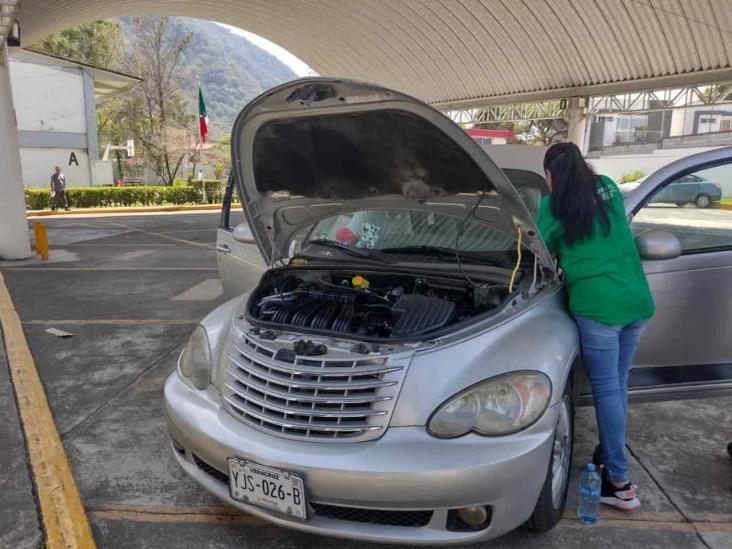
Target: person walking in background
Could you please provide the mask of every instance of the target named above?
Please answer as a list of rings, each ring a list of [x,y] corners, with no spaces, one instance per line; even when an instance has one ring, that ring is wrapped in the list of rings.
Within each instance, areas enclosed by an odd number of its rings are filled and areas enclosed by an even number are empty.
[[[55,166],[55,170],[50,179],[51,201],[51,210],[55,212],[60,202],[63,204],[65,212],[70,210],[65,192],[66,181],[66,177],[61,171],[61,166]]]

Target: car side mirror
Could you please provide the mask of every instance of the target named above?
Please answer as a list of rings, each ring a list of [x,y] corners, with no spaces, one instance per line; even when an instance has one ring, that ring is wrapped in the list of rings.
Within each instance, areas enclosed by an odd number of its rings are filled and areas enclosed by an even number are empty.
[[[658,260],[673,259],[679,257],[682,253],[682,247],[679,239],[669,232],[658,230],[650,230],[637,236],[635,240],[641,259],[646,260]]]
[[[249,227],[247,223],[241,223],[236,225],[233,231],[233,237],[235,241],[242,243],[252,243],[254,242],[252,234]]]

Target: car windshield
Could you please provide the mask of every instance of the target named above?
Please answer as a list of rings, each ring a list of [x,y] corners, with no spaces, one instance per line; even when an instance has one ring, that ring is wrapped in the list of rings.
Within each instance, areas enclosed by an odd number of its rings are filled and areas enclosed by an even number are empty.
[[[457,232],[460,230],[459,247],[462,252],[507,252],[515,250],[515,237],[470,219],[463,224],[463,219],[438,213],[404,209],[372,209],[346,213],[326,218],[318,222],[310,233],[303,246],[320,241],[332,241],[352,248],[387,253],[403,253],[413,255],[449,255],[441,252],[455,250]]]

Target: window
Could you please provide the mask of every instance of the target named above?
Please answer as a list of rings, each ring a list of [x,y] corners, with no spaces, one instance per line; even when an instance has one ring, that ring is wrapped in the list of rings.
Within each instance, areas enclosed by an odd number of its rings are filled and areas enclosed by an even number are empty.
[[[699,122],[702,124],[713,124],[716,122],[716,118],[714,117],[702,117],[704,118],[700,118]]]
[[[732,248],[732,210],[725,209],[726,204],[732,205],[732,164],[724,164],[681,176],[655,192],[633,218],[632,227],[636,235],[649,230],[661,230],[670,232],[679,239],[684,253],[697,253],[723,248]]]
[[[515,237],[492,228],[471,219],[463,224],[463,218],[415,210],[362,210],[326,218],[318,222],[306,240],[324,239],[339,242],[352,247],[372,250],[378,252],[385,249],[418,246],[440,247],[454,249],[458,231],[460,231],[460,250],[467,252],[482,252],[513,251],[515,247]]]

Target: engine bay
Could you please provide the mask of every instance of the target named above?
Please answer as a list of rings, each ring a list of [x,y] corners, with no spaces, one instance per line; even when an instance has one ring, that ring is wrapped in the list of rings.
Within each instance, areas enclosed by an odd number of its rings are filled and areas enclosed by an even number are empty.
[[[405,338],[419,336],[498,308],[509,298],[508,282],[502,280],[489,284],[473,285],[463,279],[439,276],[397,273],[287,269],[267,271],[258,287],[251,295],[247,306],[249,314],[254,320],[273,325],[369,338]]]

